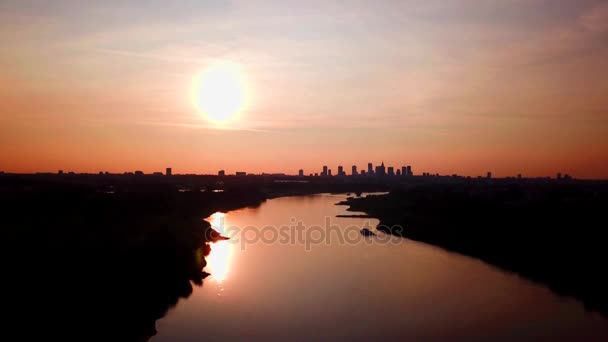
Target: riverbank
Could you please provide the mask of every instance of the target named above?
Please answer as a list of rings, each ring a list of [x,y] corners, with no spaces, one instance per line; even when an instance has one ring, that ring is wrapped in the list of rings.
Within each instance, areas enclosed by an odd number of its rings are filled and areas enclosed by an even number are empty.
[[[362,198],[351,198],[346,201],[350,211],[363,212],[380,220],[379,230],[392,234],[432,244],[480,259],[509,271],[515,272],[532,280],[546,284],[558,294],[572,296],[581,300],[588,309],[608,315],[607,283],[602,271],[608,255],[605,248],[603,227],[602,223],[605,219],[605,210],[608,206],[608,187],[603,183],[588,183],[577,184],[554,184],[468,185],[442,184],[428,185],[394,191],[387,195]]]
[[[54,332],[63,336],[95,339],[145,340],[156,333],[155,322],[182,299],[189,297],[194,286],[202,286],[207,273],[203,272],[214,235],[204,218],[216,212],[258,206],[269,198],[326,193],[343,193],[363,191],[386,191],[386,186],[373,184],[318,184],[278,182],[242,185],[234,184],[198,184],[175,178],[168,179],[155,177],[108,179],[104,176],[48,179],[35,176],[0,177],[0,207],[3,211],[5,237],[1,243],[8,265],[3,269],[10,296],[7,308],[12,314],[7,325],[21,332],[23,337]],[[605,255],[599,252],[603,241],[592,229],[578,229],[573,241],[578,241],[575,253],[563,243],[570,227],[595,227],[590,224],[605,205],[605,191],[600,188],[567,190],[562,194],[560,189],[501,189],[486,185],[463,189],[433,184],[379,196],[348,200],[352,210],[363,212],[389,226],[400,224],[408,230],[384,229],[388,232],[431,243],[474,256],[538,280],[540,268],[553,265],[551,276],[565,266],[564,277],[571,277],[578,268],[581,276],[572,278],[584,285],[597,285],[590,290],[584,287],[585,302],[597,309],[603,295],[602,279],[593,282],[600,272]],[[542,280],[554,287],[565,287],[562,293],[570,294],[574,292],[567,282]],[[557,231],[531,229],[535,224],[556,222]],[[547,254],[526,252],[539,245],[550,250]],[[549,215],[556,209],[558,213],[568,213],[571,221]],[[559,236],[558,242],[543,238],[543,234]],[[507,246],[518,249],[515,261]],[[547,194],[557,191],[539,202],[538,193]],[[583,264],[581,260],[589,260],[596,251],[596,261]],[[501,229],[483,230],[484,223]],[[526,260],[533,260],[530,272],[526,267]],[[517,220],[531,218],[522,226]],[[583,215],[580,221],[574,222],[576,215]],[[591,208],[592,216],[583,210]],[[451,230],[441,229],[448,226],[456,228]],[[544,216],[553,217],[545,223]],[[551,264],[550,257],[559,260]]]
[[[285,196],[308,195],[326,192],[345,192],[357,190],[375,190],[380,186],[370,185],[285,183],[251,184],[198,184],[199,178],[181,178],[84,176],[62,177],[30,175],[13,175],[0,178],[0,207],[3,211],[5,237],[1,243],[5,259],[12,261],[3,271],[10,293],[14,294],[6,307],[13,313],[9,325],[20,331],[24,337],[50,331],[56,331],[66,337],[78,337],[95,335],[95,339],[145,340],[156,334],[155,322],[182,299],[191,295],[193,284],[202,286],[205,276],[206,256],[213,247],[210,242],[218,236],[204,219],[217,211],[223,212],[261,205],[267,199]],[[70,328],[63,326],[69,321]]]
[[[10,313],[8,326],[21,337],[60,336],[70,339],[142,341],[156,334],[155,322],[182,299],[191,295],[193,285],[202,286],[204,278],[209,274],[204,272],[205,260],[217,235],[203,219],[217,211],[226,211],[259,205],[266,200],[266,195],[258,191],[232,189],[224,192],[180,192],[173,188],[150,186],[132,187],[108,192],[81,185],[63,185],[59,188],[50,183],[29,183],[1,193],[0,206],[3,210],[3,232],[2,249],[4,260],[9,261],[3,269],[3,279],[10,295],[5,305]]]

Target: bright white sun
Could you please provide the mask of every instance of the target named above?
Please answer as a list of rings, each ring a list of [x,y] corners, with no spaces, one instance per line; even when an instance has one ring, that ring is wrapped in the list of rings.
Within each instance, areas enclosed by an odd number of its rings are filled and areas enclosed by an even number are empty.
[[[202,112],[208,120],[218,124],[225,123],[234,119],[241,113],[247,104],[247,92],[245,79],[241,67],[237,64],[229,62],[214,63],[196,77],[193,88],[193,101],[196,108]]]

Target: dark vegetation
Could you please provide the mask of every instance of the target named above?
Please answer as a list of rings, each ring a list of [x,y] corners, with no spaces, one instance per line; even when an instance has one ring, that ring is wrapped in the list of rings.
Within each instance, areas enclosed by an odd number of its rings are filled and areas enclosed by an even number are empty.
[[[250,189],[235,189],[224,192],[177,191],[175,186],[161,182],[127,181],[113,185],[67,181],[63,179],[52,181],[22,177],[2,183],[0,203],[3,213],[4,284],[9,286],[11,297],[8,302],[10,328],[24,338],[31,335],[83,340],[146,340],[156,332],[155,321],[163,316],[181,298],[189,296],[192,291],[192,284],[200,285],[207,275],[203,270],[206,263],[204,257],[212,247],[208,243],[218,237],[203,219],[214,212],[259,205],[264,199],[264,194]]]
[[[539,282],[546,284],[559,294],[573,296],[582,300],[587,308],[608,314],[608,281],[605,276],[608,253],[606,237],[608,206],[608,182],[576,181],[559,182],[551,181],[474,181],[468,182],[448,182],[418,185],[399,189],[385,195],[348,199],[349,210],[365,212],[381,221],[378,229],[385,232],[441,246],[447,249],[476,257]]]

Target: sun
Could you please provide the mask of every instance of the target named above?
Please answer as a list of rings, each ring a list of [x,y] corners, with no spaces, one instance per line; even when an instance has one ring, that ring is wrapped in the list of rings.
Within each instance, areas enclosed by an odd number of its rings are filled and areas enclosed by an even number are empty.
[[[195,81],[193,87],[192,96],[195,107],[204,115],[206,119],[217,124],[222,124],[234,120],[246,107],[248,100],[248,94],[245,77],[241,66],[235,63],[229,62],[219,62],[211,65],[201,73],[195,77]]]

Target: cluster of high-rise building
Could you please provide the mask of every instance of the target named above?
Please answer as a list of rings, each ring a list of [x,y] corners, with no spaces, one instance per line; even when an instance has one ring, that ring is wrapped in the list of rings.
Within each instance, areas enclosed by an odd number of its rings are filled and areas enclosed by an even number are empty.
[[[409,177],[414,176],[411,166],[401,166],[399,169],[392,166],[385,166],[383,161],[381,164],[374,166],[372,162],[367,164],[367,169],[363,169],[359,170],[357,165],[352,165],[349,175],[341,164],[337,168],[337,173],[333,174],[331,169],[327,166],[323,166],[322,171],[318,173],[305,174],[303,169],[298,169],[297,176],[302,177],[308,176],[313,177],[348,177]],[[248,173],[244,171],[236,171],[233,175],[238,177],[253,176],[288,176],[288,174],[282,173]],[[438,173],[423,172],[418,175],[425,177],[451,177],[472,178],[469,176],[460,176],[456,174],[442,176]],[[554,179],[559,181],[564,180],[573,180],[571,175],[558,172]],[[132,172],[124,172],[124,175],[131,175],[142,176],[146,174],[141,170],[137,170]],[[478,179],[485,178],[489,180],[494,179],[493,173],[488,171],[485,176],[477,176]],[[171,167],[166,167],[164,176],[173,176],[173,171]],[[65,172],[62,170],[58,170],[56,175],[65,175],[63,174],[73,175],[77,173],[73,172]],[[228,175],[225,170],[219,170],[216,176],[223,177]],[[520,172],[515,176],[505,178],[511,178],[522,179],[524,178]],[[111,173],[106,171],[100,171],[98,175],[111,175]],[[163,176],[162,172],[158,171],[150,174],[156,176]],[[538,178],[551,179],[551,177],[536,177]],[[0,170],[1,175],[6,173]]]
[[[315,177],[386,177],[386,179],[404,177],[412,177],[414,174],[410,165],[398,167],[386,166],[383,161],[379,166],[369,162],[366,169],[359,169],[357,165],[352,165],[349,175],[343,165],[338,165],[336,174],[327,165],[323,166],[321,172],[306,174],[303,168],[297,171],[297,176],[302,177],[310,176]],[[282,173],[263,173],[259,174],[249,173],[242,171],[237,171],[232,175],[239,176],[288,176],[288,174]],[[423,172],[419,174],[422,177],[465,177],[455,174],[448,176],[442,176],[438,173]],[[570,175],[557,172],[555,180],[569,180],[573,179]],[[488,171],[485,176],[479,176],[476,178],[485,178],[490,180],[494,178],[493,172]],[[217,176],[224,177],[229,175],[223,170],[218,170]],[[172,176],[172,168],[166,168],[166,176]],[[519,174],[511,178],[523,179],[522,174]],[[136,171],[135,174],[144,174],[140,171]],[[64,173],[60,169],[59,174]],[[157,172],[153,174],[161,174],[163,173]],[[545,177],[548,179],[552,177]]]
[[[351,176],[376,176],[380,177],[387,176],[392,177],[409,176],[413,176],[412,167],[408,165],[396,169],[391,166],[386,167],[383,162],[379,165],[374,167],[373,163],[368,163],[367,170],[362,169],[359,173],[358,168],[355,164],[351,168]],[[332,170],[327,167],[329,166],[323,166],[322,172],[319,175],[323,177],[327,177],[332,176]],[[343,166],[338,166],[338,171],[336,175],[340,177],[347,176]]]

